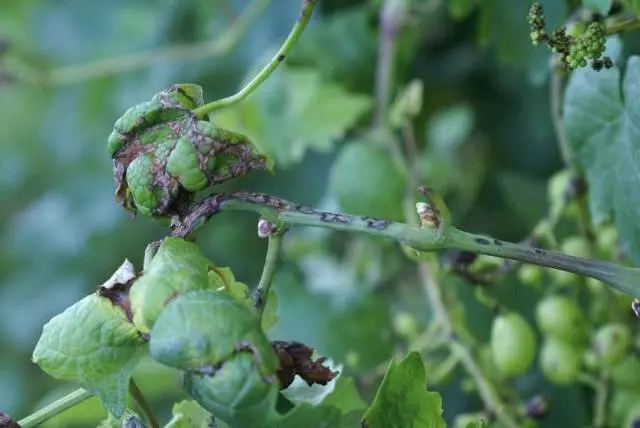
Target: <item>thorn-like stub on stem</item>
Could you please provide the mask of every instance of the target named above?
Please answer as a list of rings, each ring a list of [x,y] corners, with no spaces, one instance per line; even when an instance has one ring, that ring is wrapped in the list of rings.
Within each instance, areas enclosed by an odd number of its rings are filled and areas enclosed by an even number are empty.
[[[416,211],[420,219],[421,225],[424,227],[433,228],[437,228],[439,222],[438,217],[432,206],[428,203],[424,202],[417,202],[416,205]]]
[[[273,234],[276,230],[276,227],[270,222],[264,218],[260,218],[258,222],[257,230],[259,239],[260,238],[267,238],[273,235]]]

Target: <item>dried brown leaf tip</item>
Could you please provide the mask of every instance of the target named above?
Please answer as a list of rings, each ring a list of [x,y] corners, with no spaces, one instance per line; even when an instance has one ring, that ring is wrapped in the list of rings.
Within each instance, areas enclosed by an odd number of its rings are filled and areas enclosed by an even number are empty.
[[[323,365],[327,358],[312,359],[314,349],[298,342],[273,341],[272,345],[277,354],[280,364],[276,374],[281,384],[281,388],[285,389],[293,382],[295,375],[299,375],[309,386],[316,384],[325,385],[336,377],[339,373],[331,370]]]
[[[0,428],[21,428],[19,424],[13,421],[12,419],[8,414],[0,412]]]

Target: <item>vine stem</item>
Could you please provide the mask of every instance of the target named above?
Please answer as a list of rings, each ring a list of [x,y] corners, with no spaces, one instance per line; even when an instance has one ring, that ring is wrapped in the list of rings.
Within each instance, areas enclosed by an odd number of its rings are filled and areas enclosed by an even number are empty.
[[[606,30],[606,34],[609,35],[618,33],[633,29],[640,27],[640,18],[636,17],[629,19],[607,27]]]
[[[254,0],[246,7],[223,34],[214,40],[196,43],[173,46],[145,52],[139,52],[111,58],[102,59],[84,64],[65,66],[43,72],[32,70],[27,76],[29,82],[55,86],[60,86],[137,70],[157,64],[168,62],[192,61],[215,56],[222,56],[228,53],[238,43],[242,36],[256,19],[266,8],[272,0]],[[28,67],[25,62],[20,69],[17,64],[16,72]]]
[[[508,413],[490,382],[486,378],[480,368],[476,363],[473,356],[468,348],[457,339],[455,337],[455,331],[450,319],[440,291],[439,285],[435,280],[430,266],[426,263],[419,263],[418,270],[425,292],[434,311],[434,315],[436,319],[442,327],[444,331],[451,339],[448,343],[451,354],[457,358],[472,378],[477,388],[480,397],[488,410],[495,415],[499,422],[506,428],[516,428],[519,426]]]
[[[144,416],[151,428],[161,428],[152,410],[141,391],[133,379],[131,379],[129,385],[129,392],[130,394],[138,405]]]
[[[208,219],[224,210],[240,210],[256,212],[280,229],[285,229],[291,226],[304,226],[328,228],[339,231],[363,234],[388,238],[421,252],[430,252],[450,249],[461,250],[513,260],[561,270],[597,279],[623,293],[632,296],[640,296],[640,268],[628,267],[609,262],[579,258],[552,251],[530,247],[468,233],[451,226],[441,233],[434,229],[417,227],[382,219],[319,211],[309,207],[295,204],[267,194],[240,191],[240,192],[214,194],[191,206],[187,214],[173,226],[171,235],[184,238],[206,223]]]
[[[261,317],[264,312],[273,280],[276,270],[283,242],[283,233],[277,233],[270,236],[269,237],[267,252],[264,267],[256,291],[254,300],[256,308]]]
[[[29,428],[38,426],[44,422],[91,397],[94,394],[82,388],[76,390],[57,400],[45,407],[19,421],[18,424],[21,428]]]
[[[231,106],[243,100],[258,88],[275,70],[287,57],[298,40],[303,31],[311,19],[312,13],[319,0],[303,0],[301,15],[292,29],[287,38],[278,51],[265,67],[245,86],[236,94],[208,103],[192,111],[196,116],[201,118],[214,111]]]

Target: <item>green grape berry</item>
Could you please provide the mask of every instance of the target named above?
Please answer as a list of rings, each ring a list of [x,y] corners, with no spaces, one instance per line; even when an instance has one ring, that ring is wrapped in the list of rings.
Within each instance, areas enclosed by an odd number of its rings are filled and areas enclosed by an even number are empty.
[[[577,236],[571,236],[565,239],[562,243],[560,248],[562,252],[569,255],[574,257],[587,258],[587,259],[591,257],[590,246],[588,242],[581,236],[575,235]]]
[[[535,358],[536,350],[536,339],[533,330],[525,318],[514,312],[506,314],[501,314],[494,319],[491,331],[491,350],[495,364],[501,374],[507,378],[520,376],[529,370]]]
[[[619,362],[627,353],[631,344],[631,333],[628,327],[621,323],[611,323],[600,328],[595,334],[592,345],[594,351],[603,365],[610,366]]]
[[[580,278],[579,276],[573,273],[557,269],[550,269],[549,273],[551,281],[556,285],[562,287],[570,287],[575,285],[579,282]]]
[[[542,372],[547,379],[553,383],[559,385],[568,385],[574,383],[578,376],[581,364],[580,350],[570,344],[549,336],[544,342],[540,354],[540,367]]]
[[[207,121],[200,120],[190,111],[204,104],[201,88],[196,85],[182,84],[173,86],[153,96],[151,100],[130,108],[116,122],[107,142],[108,151],[114,162],[114,177],[116,184],[116,200],[127,209],[133,212],[160,218],[170,217],[191,201],[194,193],[236,177],[240,177],[253,170],[271,168],[268,159],[243,135],[222,129]]]
[[[374,145],[369,141],[357,141],[348,144],[340,151],[331,171],[331,186],[342,209],[348,213],[358,215],[366,215],[401,221],[404,217],[402,210],[402,202],[406,185],[406,175],[393,162],[390,156],[382,149]]]
[[[416,337],[419,333],[420,329],[420,325],[417,319],[413,314],[406,312],[401,312],[396,314],[393,320],[393,326],[395,331],[400,335],[406,338],[411,338]]]
[[[612,225],[607,225],[598,231],[596,239],[596,244],[598,248],[603,255],[608,258],[614,258],[616,255],[619,236],[618,231],[616,227]]]
[[[543,275],[543,269],[535,265],[525,264],[519,268],[518,272],[518,276],[521,282],[527,285],[537,286],[541,283]]]
[[[564,296],[551,296],[542,299],[536,306],[535,315],[536,322],[542,333],[550,337],[556,338],[568,342],[577,343],[583,340],[586,334],[586,320],[581,308],[574,300]]]
[[[640,359],[632,354],[627,354],[617,363],[613,365],[610,369],[611,380],[617,388],[626,389],[631,389],[640,392]]]
[[[569,218],[575,218],[579,213],[579,208],[574,200],[576,192],[576,178],[573,172],[568,169],[557,171],[549,180],[547,186],[547,197],[550,205],[550,209],[554,216],[562,214]]]

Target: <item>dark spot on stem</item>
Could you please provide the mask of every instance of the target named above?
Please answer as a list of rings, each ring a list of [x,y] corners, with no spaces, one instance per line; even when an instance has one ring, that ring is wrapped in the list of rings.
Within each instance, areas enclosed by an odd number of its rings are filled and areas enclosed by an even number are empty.
[[[533,252],[539,255],[544,255],[545,253],[545,251],[541,249],[538,248],[534,248]]]
[[[347,224],[349,223],[349,218],[344,215],[340,214],[324,212],[322,212],[321,214],[320,212],[320,217],[321,221],[332,223],[336,223]]]
[[[499,240],[495,239],[493,240],[495,241],[493,241],[495,245],[500,246],[504,245],[503,244],[503,242]]]
[[[284,61],[285,57],[285,55],[281,54],[279,56],[278,54],[277,61],[281,62]]]
[[[476,237],[475,242],[481,245],[490,245],[490,241],[484,238],[477,238]]]
[[[362,217],[362,220],[366,223],[367,227],[378,230],[382,230],[389,226],[390,222],[386,220],[373,218],[371,217]]]
[[[265,302],[264,290],[260,288],[256,290],[254,298],[254,303],[256,308],[261,308],[264,306]]]

